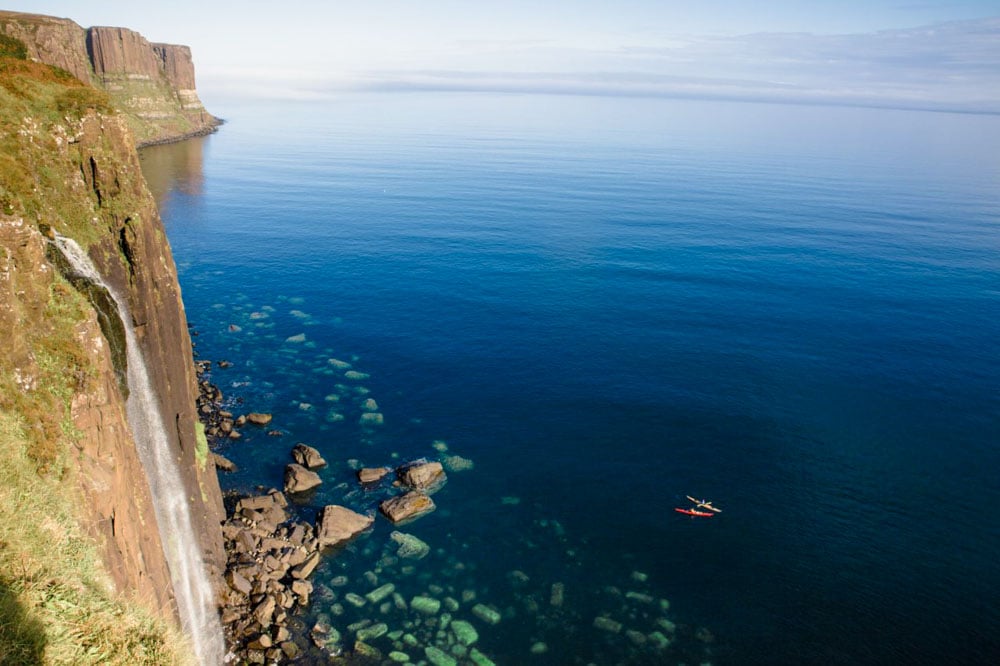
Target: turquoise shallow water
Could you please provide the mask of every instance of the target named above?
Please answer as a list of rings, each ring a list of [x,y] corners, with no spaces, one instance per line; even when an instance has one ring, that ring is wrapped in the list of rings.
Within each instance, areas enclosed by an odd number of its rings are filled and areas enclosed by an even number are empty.
[[[343,598],[391,581],[406,598],[426,592],[459,603],[452,615],[478,627],[477,647],[500,663],[991,663],[1000,650],[997,609],[1000,487],[995,477],[1000,461],[1000,121],[997,117],[804,107],[565,97],[396,94],[346,97],[327,104],[237,105],[219,110],[230,122],[214,137],[144,150],[143,167],[161,204],[201,357],[235,362],[212,377],[241,411],[273,411],[280,439],[255,431],[221,449],[241,470],[221,478],[227,489],[279,486],[292,444],[307,441],[331,460],[322,488],[298,507],[305,518],[327,502],[370,511],[383,495],[358,490],[351,467],[441,456],[436,440],[475,465],[451,474],[432,514],[400,529],[428,542],[432,554],[415,563],[378,560],[396,549],[384,520],[316,573],[321,587],[306,620],[325,614],[348,637],[347,625],[368,617],[398,629],[418,618],[410,611],[353,606]],[[676,515],[687,494],[711,497],[725,512],[705,522]],[[476,602],[494,605],[504,618],[494,627],[471,614]],[[598,615],[623,623],[621,634],[593,628]],[[361,424],[370,397],[384,423]],[[343,360],[366,377],[350,379],[330,359]],[[552,606],[552,584],[563,585],[563,604]],[[663,650],[650,637],[656,630],[673,641]]]

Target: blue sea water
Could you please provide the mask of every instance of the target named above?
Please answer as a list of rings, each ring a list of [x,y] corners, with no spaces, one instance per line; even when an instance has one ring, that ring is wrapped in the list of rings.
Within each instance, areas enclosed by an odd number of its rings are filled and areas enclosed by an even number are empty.
[[[391,490],[361,491],[353,468],[460,454],[475,467],[450,473],[434,513],[402,528],[433,548],[425,560],[395,562],[386,520],[322,565],[306,622],[327,618],[354,644],[347,626],[363,617],[418,631],[412,611],[345,604],[344,597],[391,581],[406,599],[424,592],[458,602],[451,615],[476,625],[479,649],[500,664],[996,663],[1000,650],[1000,481],[1000,118],[991,116],[693,101],[399,93],[347,96],[323,103],[239,104],[216,110],[229,121],[216,136],[143,151],[143,168],[160,203],[200,357],[235,363],[212,374],[238,411],[271,411],[282,438],[255,429],[219,448],[241,471],[220,477],[224,488],[244,492],[280,484],[291,445],[309,442],[329,460],[320,490],[297,505],[304,518],[328,502],[370,512]],[[688,494],[711,498],[724,512],[701,521],[676,514]],[[497,608],[504,618],[494,627],[470,614],[479,601]],[[623,624],[621,634],[593,627],[598,615]],[[565,589],[562,605],[551,604],[554,582]],[[362,414],[376,409],[382,424],[362,423]]]

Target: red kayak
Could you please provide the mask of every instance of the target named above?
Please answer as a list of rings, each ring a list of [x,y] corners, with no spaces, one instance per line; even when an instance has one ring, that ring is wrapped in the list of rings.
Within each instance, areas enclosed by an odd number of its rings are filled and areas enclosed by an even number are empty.
[[[715,515],[714,513],[710,512],[704,512],[691,509],[675,508],[676,512],[692,516],[703,517],[711,517]]]

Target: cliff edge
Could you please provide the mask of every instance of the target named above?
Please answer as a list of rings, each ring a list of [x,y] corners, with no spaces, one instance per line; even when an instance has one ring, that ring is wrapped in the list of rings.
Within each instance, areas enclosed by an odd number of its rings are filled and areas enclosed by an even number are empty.
[[[85,29],[68,19],[0,10],[0,34],[17,40],[25,45],[27,58],[66,70],[80,81],[106,91],[113,105],[124,114],[139,146],[173,141],[212,132],[221,121],[206,111],[196,92],[194,66],[189,47],[151,42],[135,31],[116,27],[94,27]]]
[[[5,337],[0,348],[0,663],[158,664],[190,662],[192,649],[177,633],[178,608],[163,542],[156,514],[157,499],[145,478],[137,435],[125,409],[129,388],[124,378],[122,324],[134,330],[169,440],[170,455],[178,466],[198,548],[213,585],[221,588],[225,559],[220,524],[225,517],[213,461],[196,421],[197,382],[175,265],[154,201],[141,174],[133,131],[137,118],[164,137],[167,123],[116,110],[119,91],[90,82],[142,74],[138,85],[172,94],[179,109],[183,103],[175,85],[194,85],[188,50],[150,44],[128,31],[101,35],[101,69],[82,68],[88,36],[73,22],[0,12],[0,329]],[[49,242],[56,233],[75,240],[86,252],[104,281],[126,300],[132,321],[123,321],[108,305],[108,296],[71,278]]]

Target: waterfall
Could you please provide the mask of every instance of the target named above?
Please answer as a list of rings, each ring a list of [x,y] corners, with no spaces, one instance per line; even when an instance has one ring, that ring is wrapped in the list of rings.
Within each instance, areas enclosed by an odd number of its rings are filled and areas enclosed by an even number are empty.
[[[199,663],[205,666],[215,666],[223,662],[224,645],[213,593],[192,525],[188,501],[156,395],[152,387],[143,355],[137,342],[126,302],[99,274],[89,258],[75,241],[57,234],[54,243],[79,275],[107,289],[116,304],[126,334],[129,396],[126,402],[127,416],[150,489],[164,552],[168,565],[183,628],[192,640]]]

